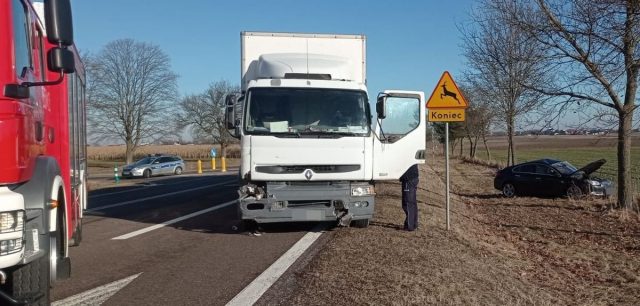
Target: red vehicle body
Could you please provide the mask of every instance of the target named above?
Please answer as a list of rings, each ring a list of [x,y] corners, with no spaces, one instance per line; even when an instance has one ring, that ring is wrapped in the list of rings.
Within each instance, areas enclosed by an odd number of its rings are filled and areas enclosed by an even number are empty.
[[[0,284],[0,304],[49,304],[49,288],[55,279],[67,277],[69,273],[68,245],[80,243],[82,212],[86,205],[86,141],[85,78],[83,66],[72,40],[70,4],[68,0],[45,0],[49,15],[60,22],[52,27],[56,36],[62,35],[63,39],[52,41],[46,34],[42,9],[36,10],[30,0],[0,0],[0,58],[0,147]],[[63,69],[58,67],[63,61],[67,67]],[[41,3],[35,3],[36,8],[43,8]]]

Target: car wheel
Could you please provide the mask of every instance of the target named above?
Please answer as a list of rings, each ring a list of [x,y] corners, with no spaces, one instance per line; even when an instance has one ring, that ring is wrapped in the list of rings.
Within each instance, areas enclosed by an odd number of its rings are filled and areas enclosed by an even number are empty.
[[[150,169],[146,169],[145,171],[144,169],[143,176],[144,178],[148,178],[151,177],[151,171]]]
[[[510,198],[515,196],[516,195],[516,191],[515,186],[511,183],[505,183],[502,188],[502,192],[504,196]]]
[[[176,167],[176,169],[174,171],[175,174],[178,175],[182,174],[183,171],[181,167]]]
[[[583,194],[582,190],[577,186],[574,184],[573,184],[569,186],[566,192],[566,196],[571,199],[573,199],[580,198]]]

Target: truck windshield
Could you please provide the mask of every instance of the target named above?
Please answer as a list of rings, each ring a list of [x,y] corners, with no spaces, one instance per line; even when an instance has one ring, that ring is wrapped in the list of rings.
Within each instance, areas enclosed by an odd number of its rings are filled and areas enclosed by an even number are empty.
[[[362,91],[329,89],[274,88],[254,88],[249,90],[246,113],[245,130],[246,134],[287,134],[296,136],[331,134],[345,136],[358,136],[369,135],[368,103],[366,93]]]

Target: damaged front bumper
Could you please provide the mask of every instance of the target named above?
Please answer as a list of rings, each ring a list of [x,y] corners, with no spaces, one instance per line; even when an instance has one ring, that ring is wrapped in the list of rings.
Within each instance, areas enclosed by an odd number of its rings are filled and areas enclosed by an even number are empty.
[[[375,208],[373,185],[360,182],[267,182],[264,188],[249,184],[240,188],[239,212],[243,220],[253,220],[259,223],[290,222],[319,221],[340,221],[342,225],[347,225],[352,220],[371,219]]]
[[[607,197],[611,196],[614,192],[614,186],[613,182],[610,181],[605,179],[593,179],[589,181],[589,194],[593,196],[606,197]]]

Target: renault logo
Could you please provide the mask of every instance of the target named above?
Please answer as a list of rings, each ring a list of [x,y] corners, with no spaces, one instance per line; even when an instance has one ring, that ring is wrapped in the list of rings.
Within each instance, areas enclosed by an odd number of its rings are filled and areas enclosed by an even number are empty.
[[[307,169],[304,173],[305,178],[308,180],[310,180],[312,178],[313,174],[313,172],[309,169]]]

